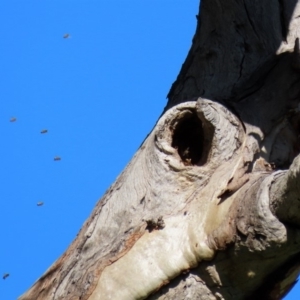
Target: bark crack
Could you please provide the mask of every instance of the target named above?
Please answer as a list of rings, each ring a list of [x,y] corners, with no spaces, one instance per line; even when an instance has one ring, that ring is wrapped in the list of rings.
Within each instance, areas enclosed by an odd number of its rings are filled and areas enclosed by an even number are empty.
[[[258,40],[260,40],[259,34],[258,33],[250,16],[250,14],[247,7],[245,0],[243,1],[244,5],[246,14],[249,21],[249,23],[252,29]]]
[[[254,74],[253,77],[257,78],[252,86],[248,87],[247,86],[243,88],[243,91],[246,91],[245,93],[241,95],[242,96],[238,98],[237,97],[236,102],[238,102],[242,101],[246,99],[250,96],[255,94],[256,93],[264,86],[268,76],[278,64],[278,60],[277,59],[273,62],[271,62],[271,66],[266,70],[262,71],[259,69],[255,70],[257,71],[252,74]]]
[[[243,69],[243,65],[245,58],[245,42],[244,44],[244,49],[242,58],[240,64],[240,69],[239,76],[237,80],[238,82],[242,76]]]

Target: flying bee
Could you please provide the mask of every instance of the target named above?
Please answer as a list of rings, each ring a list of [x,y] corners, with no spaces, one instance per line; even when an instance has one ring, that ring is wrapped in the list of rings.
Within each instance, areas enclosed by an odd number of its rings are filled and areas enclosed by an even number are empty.
[[[48,130],[47,129],[43,129],[42,131],[41,129],[41,134],[44,134],[48,132]]]
[[[37,206],[41,206],[45,203],[41,201],[39,202],[37,202]]]
[[[9,273],[4,273],[3,277],[4,281],[8,276],[9,278]]]
[[[10,117],[10,122],[14,122],[18,119],[14,117],[13,117],[11,119]]]
[[[67,33],[63,35],[63,38],[66,39],[70,37],[70,34]]]
[[[57,156],[55,156],[54,159],[54,161],[60,161],[61,159],[61,157]]]

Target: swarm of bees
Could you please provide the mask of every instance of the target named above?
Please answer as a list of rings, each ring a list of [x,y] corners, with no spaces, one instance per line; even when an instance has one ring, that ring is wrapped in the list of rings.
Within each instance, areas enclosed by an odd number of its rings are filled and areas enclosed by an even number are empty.
[[[4,273],[2,277],[4,281],[6,279],[11,275],[9,273]],[[17,118],[16,117],[12,117],[8,120],[11,122],[16,122],[17,120]],[[48,129],[43,129],[39,132],[42,134],[44,134],[48,133]],[[63,38],[66,39],[70,38],[70,34],[68,33],[67,33],[63,35]],[[42,201],[40,201],[35,204],[38,206],[43,206],[44,204],[44,202]],[[54,159],[54,161],[60,161],[61,159],[61,157],[59,156],[55,156]]]
[[[39,132],[42,134],[44,134],[48,133],[48,129],[43,129]],[[55,156],[54,159],[54,161],[60,161],[61,159],[61,157],[59,156]],[[10,120],[10,122],[14,122],[18,119],[16,117],[12,117]],[[44,203],[40,202],[38,203],[43,203],[38,206],[40,206]]]

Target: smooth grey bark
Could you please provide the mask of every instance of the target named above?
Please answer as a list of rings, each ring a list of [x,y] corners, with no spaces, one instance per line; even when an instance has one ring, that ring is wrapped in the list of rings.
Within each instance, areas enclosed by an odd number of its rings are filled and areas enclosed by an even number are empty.
[[[41,299],[204,299],[281,299],[295,283],[300,270],[299,191],[300,77],[299,61],[300,3],[296,0],[265,1],[251,0],[201,0],[198,24],[191,48],[178,76],[168,95],[168,102],[163,115],[124,171],[99,202],[70,247],[20,299],[24,300]]]

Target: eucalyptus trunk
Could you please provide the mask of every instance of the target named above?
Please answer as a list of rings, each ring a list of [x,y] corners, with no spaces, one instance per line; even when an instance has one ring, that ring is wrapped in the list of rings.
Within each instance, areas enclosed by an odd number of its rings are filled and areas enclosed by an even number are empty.
[[[300,103],[300,0],[202,0],[195,34],[191,48],[177,78],[170,90],[166,107],[160,119],[126,168],[98,203],[76,238],[67,250],[19,300],[70,299],[74,300],[139,299],[280,299],[293,287],[300,270]]]

